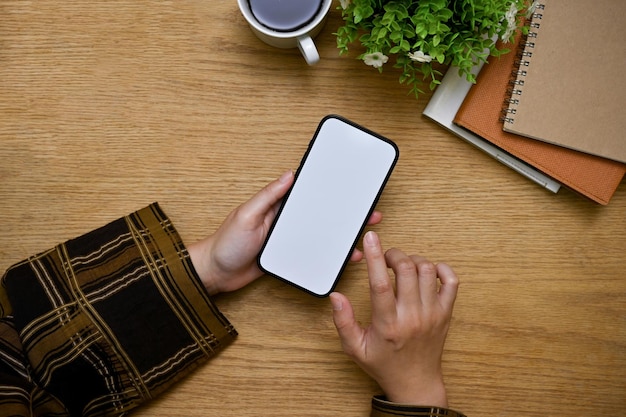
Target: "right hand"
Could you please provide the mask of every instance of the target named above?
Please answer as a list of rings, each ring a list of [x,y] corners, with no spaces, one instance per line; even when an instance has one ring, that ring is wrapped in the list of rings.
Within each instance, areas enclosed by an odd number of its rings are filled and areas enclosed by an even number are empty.
[[[441,366],[441,358],[459,283],[458,278],[450,267],[442,263],[436,265],[419,256],[408,256],[396,248],[384,253],[377,235],[370,231],[364,236],[364,251],[368,269],[372,309],[372,317],[370,326],[362,327],[357,323],[351,303],[344,295],[336,292],[331,294],[333,317],[344,351],[366,372],[377,381],[389,401],[406,404],[440,407],[447,407],[447,398]],[[396,277],[396,292],[387,268],[392,269]],[[438,290],[438,279],[441,284]]]

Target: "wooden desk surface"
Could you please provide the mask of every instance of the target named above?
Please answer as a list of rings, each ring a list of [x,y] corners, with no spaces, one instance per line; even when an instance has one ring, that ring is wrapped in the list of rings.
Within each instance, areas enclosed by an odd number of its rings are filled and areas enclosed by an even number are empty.
[[[0,13],[0,268],[158,200],[189,243],[213,231],[229,211],[286,169],[296,167],[321,117],[338,112],[394,140],[401,149],[400,161],[379,204],[386,220],[376,227],[384,244],[453,264],[462,281],[444,359],[451,406],[473,416],[570,415],[608,415],[623,410],[626,400],[626,186],[623,181],[609,206],[603,208],[565,189],[554,195],[500,164],[420,116],[429,96],[414,100],[397,81],[398,73],[389,68],[381,75],[351,57],[338,57],[333,33],[342,20],[335,9],[317,41],[322,59],[316,67],[307,67],[297,50],[277,50],[263,44],[251,34],[233,1],[197,1],[155,2],[120,0],[103,2],[3,1]],[[238,292],[221,297],[216,301],[240,332],[240,338],[217,358],[136,415],[155,416],[327,416],[331,415],[366,416],[376,386],[342,354],[332,323],[329,300],[318,300],[267,277]],[[353,299],[362,322],[370,320],[365,266],[350,266],[337,288]]]

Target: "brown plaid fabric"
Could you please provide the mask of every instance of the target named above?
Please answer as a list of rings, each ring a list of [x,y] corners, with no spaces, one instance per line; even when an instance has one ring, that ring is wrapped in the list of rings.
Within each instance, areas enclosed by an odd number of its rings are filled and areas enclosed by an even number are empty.
[[[12,266],[3,276],[0,288],[0,416],[121,416],[159,394],[211,357],[238,334],[210,299],[191,263],[187,251],[172,224],[156,203],[100,228]],[[375,398],[372,404],[372,417],[409,416],[462,416],[451,411],[400,406]]]
[[[162,392],[234,338],[237,332],[211,301],[193,268],[186,250],[177,232],[156,203],[146,208],[13,266],[4,275],[0,292],[0,335],[0,414],[20,416],[33,415],[79,415],[90,416],[121,415]]]
[[[372,399],[372,409],[370,417],[389,417],[393,416],[398,417],[465,417],[464,415],[452,410],[434,407],[418,407],[410,405],[404,405],[392,403],[388,401],[382,396],[377,396]]]

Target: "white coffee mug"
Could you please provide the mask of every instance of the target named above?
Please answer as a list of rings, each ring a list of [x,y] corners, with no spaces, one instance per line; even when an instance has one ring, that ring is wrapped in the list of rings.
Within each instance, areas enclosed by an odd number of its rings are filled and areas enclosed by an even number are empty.
[[[320,32],[324,25],[329,11],[332,4],[332,0],[323,0],[320,9],[311,21],[302,27],[292,31],[276,31],[260,23],[255,17],[250,7],[249,0],[238,0],[238,4],[241,12],[255,35],[264,42],[272,46],[280,48],[293,48],[298,47],[307,63],[310,65],[316,64],[320,59],[319,54],[315,45],[312,39]]]

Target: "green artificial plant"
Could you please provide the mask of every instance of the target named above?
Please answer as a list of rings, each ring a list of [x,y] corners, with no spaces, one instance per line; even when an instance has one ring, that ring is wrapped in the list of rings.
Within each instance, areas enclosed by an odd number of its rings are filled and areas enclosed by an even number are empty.
[[[424,93],[423,86],[428,85],[431,91],[439,84],[442,74],[433,64],[458,67],[460,74],[475,83],[475,78],[471,71],[476,64],[487,59],[489,55],[498,55],[509,52],[506,43],[511,41],[518,30],[525,30],[524,20],[535,9],[531,1],[524,0],[339,0],[344,23],[337,31],[337,46],[344,55],[352,45],[359,42],[362,53],[357,57],[382,72],[384,65],[393,57],[392,66],[401,70],[400,82],[408,85],[417,98]]]

